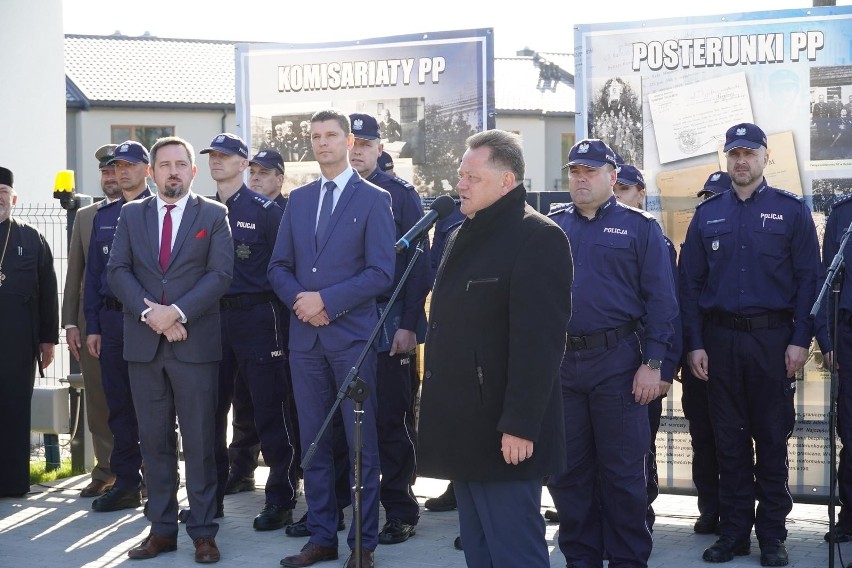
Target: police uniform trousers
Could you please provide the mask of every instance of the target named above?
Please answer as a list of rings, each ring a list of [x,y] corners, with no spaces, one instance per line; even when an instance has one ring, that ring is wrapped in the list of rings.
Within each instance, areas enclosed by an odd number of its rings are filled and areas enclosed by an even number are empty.
[[[237,478],[252,477],[258,465],[260,442],[254,422],[254,410],[249,389],[245,381],[237,380],[234,384],[232,407],[232,438],[228,446],[229,474]]]
[[[471,567],[512,568],[548,568],[550,564],[549,552],[545,537],[545,523],[540,511],[542,487],[541,479],[494,482],[468,481],[454,479],[453,484],[458,505],[460,534],[464,549],[466,564]]]
[[[0,454],[4,463],[0,469],[0,497],[25,495],[30,489],[29,481],[31,410],[31,405],[36,365],[36,352],[33,341],[32,318],[28,302],[16,295],[0,294],[0,370],[0,436]]]
[[[682,404],[683,411],[688,422],[692,451],[692,478],[697,494],[697,505],[700,514],[719,518],[719,471],[716,453],[716,444],[710,417],[708,393],[708,382],[694,377],[685,360],[681,366]]]
[[[652,505],[659,494],[659,486],[656,456],[656,437],[660,427],[663,402],[664,396],[659,396],[647,404],[649,421],[650,437],[650,441],[648,453],[646,460],[646,476],[647,508],[646,519],[649,529],[653,530],[653,526],[655,521],[655,513]]]
[[[217,381],[218,362],[190,363],[181,361],[175,356],[173,346],[165,337],[161,337],[156,353],[150,362],[129,362],[130,383],[139,424],[139,432],[142,454],[146,467],[146,483],[148,488],[147,517],[151,524],[151,533],[172,539],[178,534],[178,458],[177,435],[175,430],[176,418],[179,425],[186,471],[186,488],[190,511],[186,524],[187,534],[193,539],[216,535],[219,525],[213,521],[216,510],[216,467],[214,455],[214,416],[218,394]]]
[[[795,379],[786,378],[785,352],[792,334],[792,322],[779,327],[742,331],[731,329],[708,321],[704,328],[705,348],[708,355],[709,382],[708,387],[711,418],[716,441],[719,475],[720,535],[741,539],[749,537],[753,525],[759,541],[774,539],[785,541],[787,534],[784,521],[794,505],[788,486],[788,440],[794,427],[795,415],[794,405]],[[758,502],[755,514],[755,498]]]
[[[113,448],[113,435],[109,425],[109,411],[106,397],[104,393],[99,359],[92,356],[86,346],[86,334],[84,324],[81,329],[80,369],[83,375],[85,404],[85,411],[88,428],[91,434],[92,444],[96,463],[91,473],[91,479],[113,484],[116,475],[111,471],[110,464],[111,455]]]
[[[291,508],[295,505],[298,482],[296,472],[297,458],[292,441],[293,431],[289,415],[289,398],[285,346],[281,343],[284,337],[280,331],[282,304],[276,300],[270,300],[252,306],[223,309],[220,313],[223,355],[218,374],[218,403],[216,413],[216,460],[218,484],[217,497],[219,503],[223,502],[229,467],[227,443],[227,417],[233,397],[235,382],[244,381],[250,393],[255,425],[265,462],[270,469],[266,487],[266,503]]]
[[[604,549],[609,553],[609,567],[645,567],[652,550],[652,537],[646,522],[647,504],[646,459],[650,442],[649,410],[635,401],[631,391],[634,376],[642,361],[639,339],[635,333],[617,341],[610,347],[566,351],[560,370],[564,410],[568,465],[566,471],[550,477],[548,486],[559,515],[559,546],[569,565],[574,563],[580,566],[601,566]]]
[[[838,524],[846,526],[852,526],[852,457],[850,453],[852,449],[852,321],[848,312],[841,312],[838,324],[838,337],[834,339],[835,353],[838,358],[838,372],[839,378],[837,408],[837,431],[842,444],[837,468],[838,495],[842,505],[837,520]]]
[[[347,348],[339,351],[326,350],[318,338],[312,349],[307,351],[290,351],[293,387],[297,402],[303,458],[316,437],[337,396],[338,391],[364,348],[365,341],[357,341]],[[378,543],[380,466],[376,428],[376,353],[371,348],[363,361],[358,375],[369,388],[369,396],[363,403],[361,432],[362,444],[361,495],[362,545],[364,549],[374,550]],[[336,469],[333,446],[333,432],[328,428],[316,446],[316,452],[307,467],[303,464],[305,495],[308,511],[306,526],[311,534],[310,542],[327,547],[337,547],[338,500],[335,496]],[[354,463],[354,402],[346,396],[340,404],[343,425],[348,446],[349,464]],[[355,548],[354,521],[348,536],[349,548]],[[354,488],[354,470],[350,467],[349,485]]]
[[[123,312],[103,306],[99,314],[101,333],[101,345],[100,360],[103,388],[109,411],[108,423],[113,435],[113,448],[110,459],[110,466],[116,477],[114,488],[124,491],[135,491],[139,489],[142,481],[140,470],[142,463],[138,423],[131,391],[128,365],[123,356]]]
[[[416,464],[414,420],[410,412],[411,407],[413,362],[414,357],[408,353],[401,353],[390,357],[389,352],[382,352],[378,354],[377,379],[377,394],[378,398],[377,427],[381,473],[380,501],[385,510],[386,518],[396,518],[407,524],[416,525],[419,518],[419,504],[410,487],[413,483]]]

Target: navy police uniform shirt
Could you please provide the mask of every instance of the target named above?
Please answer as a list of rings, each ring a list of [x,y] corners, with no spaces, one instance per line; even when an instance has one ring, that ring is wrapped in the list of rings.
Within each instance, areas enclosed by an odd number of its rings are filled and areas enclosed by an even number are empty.
[[[623,205],[613,196],[601,206],[593,219],[587,219],[571,204],[550,213],[549,217],[563,228],[570,240],[575,269],[573,288],[572,315],[567,333],[572,336],[585,336],[617,328],[632,321],[641,320],[644,327],[643,358],[663,360],[673,340],[674,322],[678,313],[670,256],[660,227],[652,215],[640,210]]]
[[[108,262],[121,209],[126,202],[123,196],[115,201],[110,202],[105,199],[99,203],[93,220],[93,224],[86,264],[86,275],[84,289],[84,313],[86,320],[88,334],[100,334],[99,314],[106,297],[115,299],[115,295],[108,284],[106,267]],[[143,199],[152,195],[147,186],[135,199]]]
[[[273,201],[264,196],[249,189],[245,184],[226,201],[234,245],[234,264],[233,277],[227,295],[253,294],[272,291],[267,275],[267,270],[283,213],[282,209]]]
[[[413,185],[400,178],[392,176],[376,168],[367,178],[368,181],[389,192],[392,200],[392,212],[395,223],[397,240],[403,236],[424,214],[420,197]],[[426,238],[424,252],[419,257],[396,301],[403,305],[399,328],[411,331],[416,331],[418,321],[424,312],[425,299],[431,287],[429,259],[430,254],[428,240]],[[415,251],[415,247],[409,247],[405,254],[398,254],[396,258],[395,273],[392,287],[388,289],[386,296],[378,299],[380,303],[388,299],[399,282]]]
[[[844,234],[852,222],[852,194],[839,200],[832,205],[826,224],[822,248],[822,260],[826,270],[830,267],[840,247]],[[844,283],[841,289],[839,299],[839,310],[848,317],[852,312],[852,236],[844,248],[844,263],[842,272]],[[816,322],[816,337],[823,352],[833,351],[833,343],[829,335],[829,314],[833,314],[833,303],[830,299],[834,296],[829,292],[823,299],[820,311],[817,315]],[[824,277],[819,279],[818,286],[822,285]]]
[[[673,335],[671,343],[662,364],[661,373],[661,380],[671,383],[679,367],[682,353],[683,344],[682,323],[679,311],[673,323]],[[672,274],[676,299],[678,292],[678,280],[677,253],[671,240],[664,235],[665,244],[669,257],[670,267]]]
[[[817,280],[821,271],[816,231],[810,210],[800,196],[767,186],[765,177],[751,197],[742,201],[733,190],[711,197],[699,204],[688,229],[682,251],[683,277],[681,292],[686,350],[704,349],[702,334],[702,314],[718,311],[747,316],[773,311],[790,311],[795,323],[791,344],[808,348],[812,334],[812,325],[808,316],[815,297]]]

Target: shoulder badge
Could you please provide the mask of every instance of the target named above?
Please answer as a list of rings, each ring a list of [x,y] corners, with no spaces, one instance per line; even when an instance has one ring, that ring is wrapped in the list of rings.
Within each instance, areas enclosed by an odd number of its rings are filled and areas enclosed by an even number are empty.
[[[390,176],[392,177],[390,178],[405,189],[408,190],[415,190],[415,187],[410,183],[402,178]]]
[[[847,195],[843,195],[837,198],[831,205],[831,209],[836,208],[846,203],[850,202],[852,199],[852,193]]]
[[[717,199],[726,192],[721,192],[708,197],[701,202],[697,204],[696,208],[700,207],[706,204],[707,203]]]
[[[252,201],[256,204],[260,206],[264,209],[270,207],[273,203],[273,201],[262,195],[252,195]]]
[[[772,188],[779,194],[793,199],[801,203],[804,202],[804,198],[789,191],[775,188]]]

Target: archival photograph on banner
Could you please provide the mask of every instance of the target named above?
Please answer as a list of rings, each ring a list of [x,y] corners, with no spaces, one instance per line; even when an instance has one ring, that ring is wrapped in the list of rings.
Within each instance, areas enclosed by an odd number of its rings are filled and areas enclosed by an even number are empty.
[[[848,165],[852,159],[852,65],[826,67],[814,67],[810,69],[810,119],[811,161],[844,161]]]
[[[591,138],[598,138],[604,141],[616,152],[620,155],[623,161],[640,169],[643,167],[642,104],[641,77],[628,75],[592,81],[593,98],[591,102],[591,112],[588,126]]]
[[[250,143],[252,153],[271,148],[281,153],[285,161],[285,193],[318,177],[321,173],[313,155],[310,140],[310,117],[319,109],[334,108],[347,114],[366,113],[377,119],[383,150],[392,157],[396,175],[411,182],[423,195],[438,195],[453,191],[466,137],[494,126],[493,60],[493,33],[490,28],[370,39],[334,44],[311,45],[275,44],[238,44],[236,55],[237,77],[237,119],[240,132]]]

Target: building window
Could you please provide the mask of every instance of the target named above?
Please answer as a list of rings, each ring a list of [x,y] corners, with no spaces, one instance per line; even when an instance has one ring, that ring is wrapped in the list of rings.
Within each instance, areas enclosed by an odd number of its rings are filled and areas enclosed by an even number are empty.
[[[130,140],[137,141],[149,150],[158,138],[169,136],[174,136],[175,132],[174,126],[147,126],[125,125],[113,125],[111,128],[111,142],[117,144]]]

